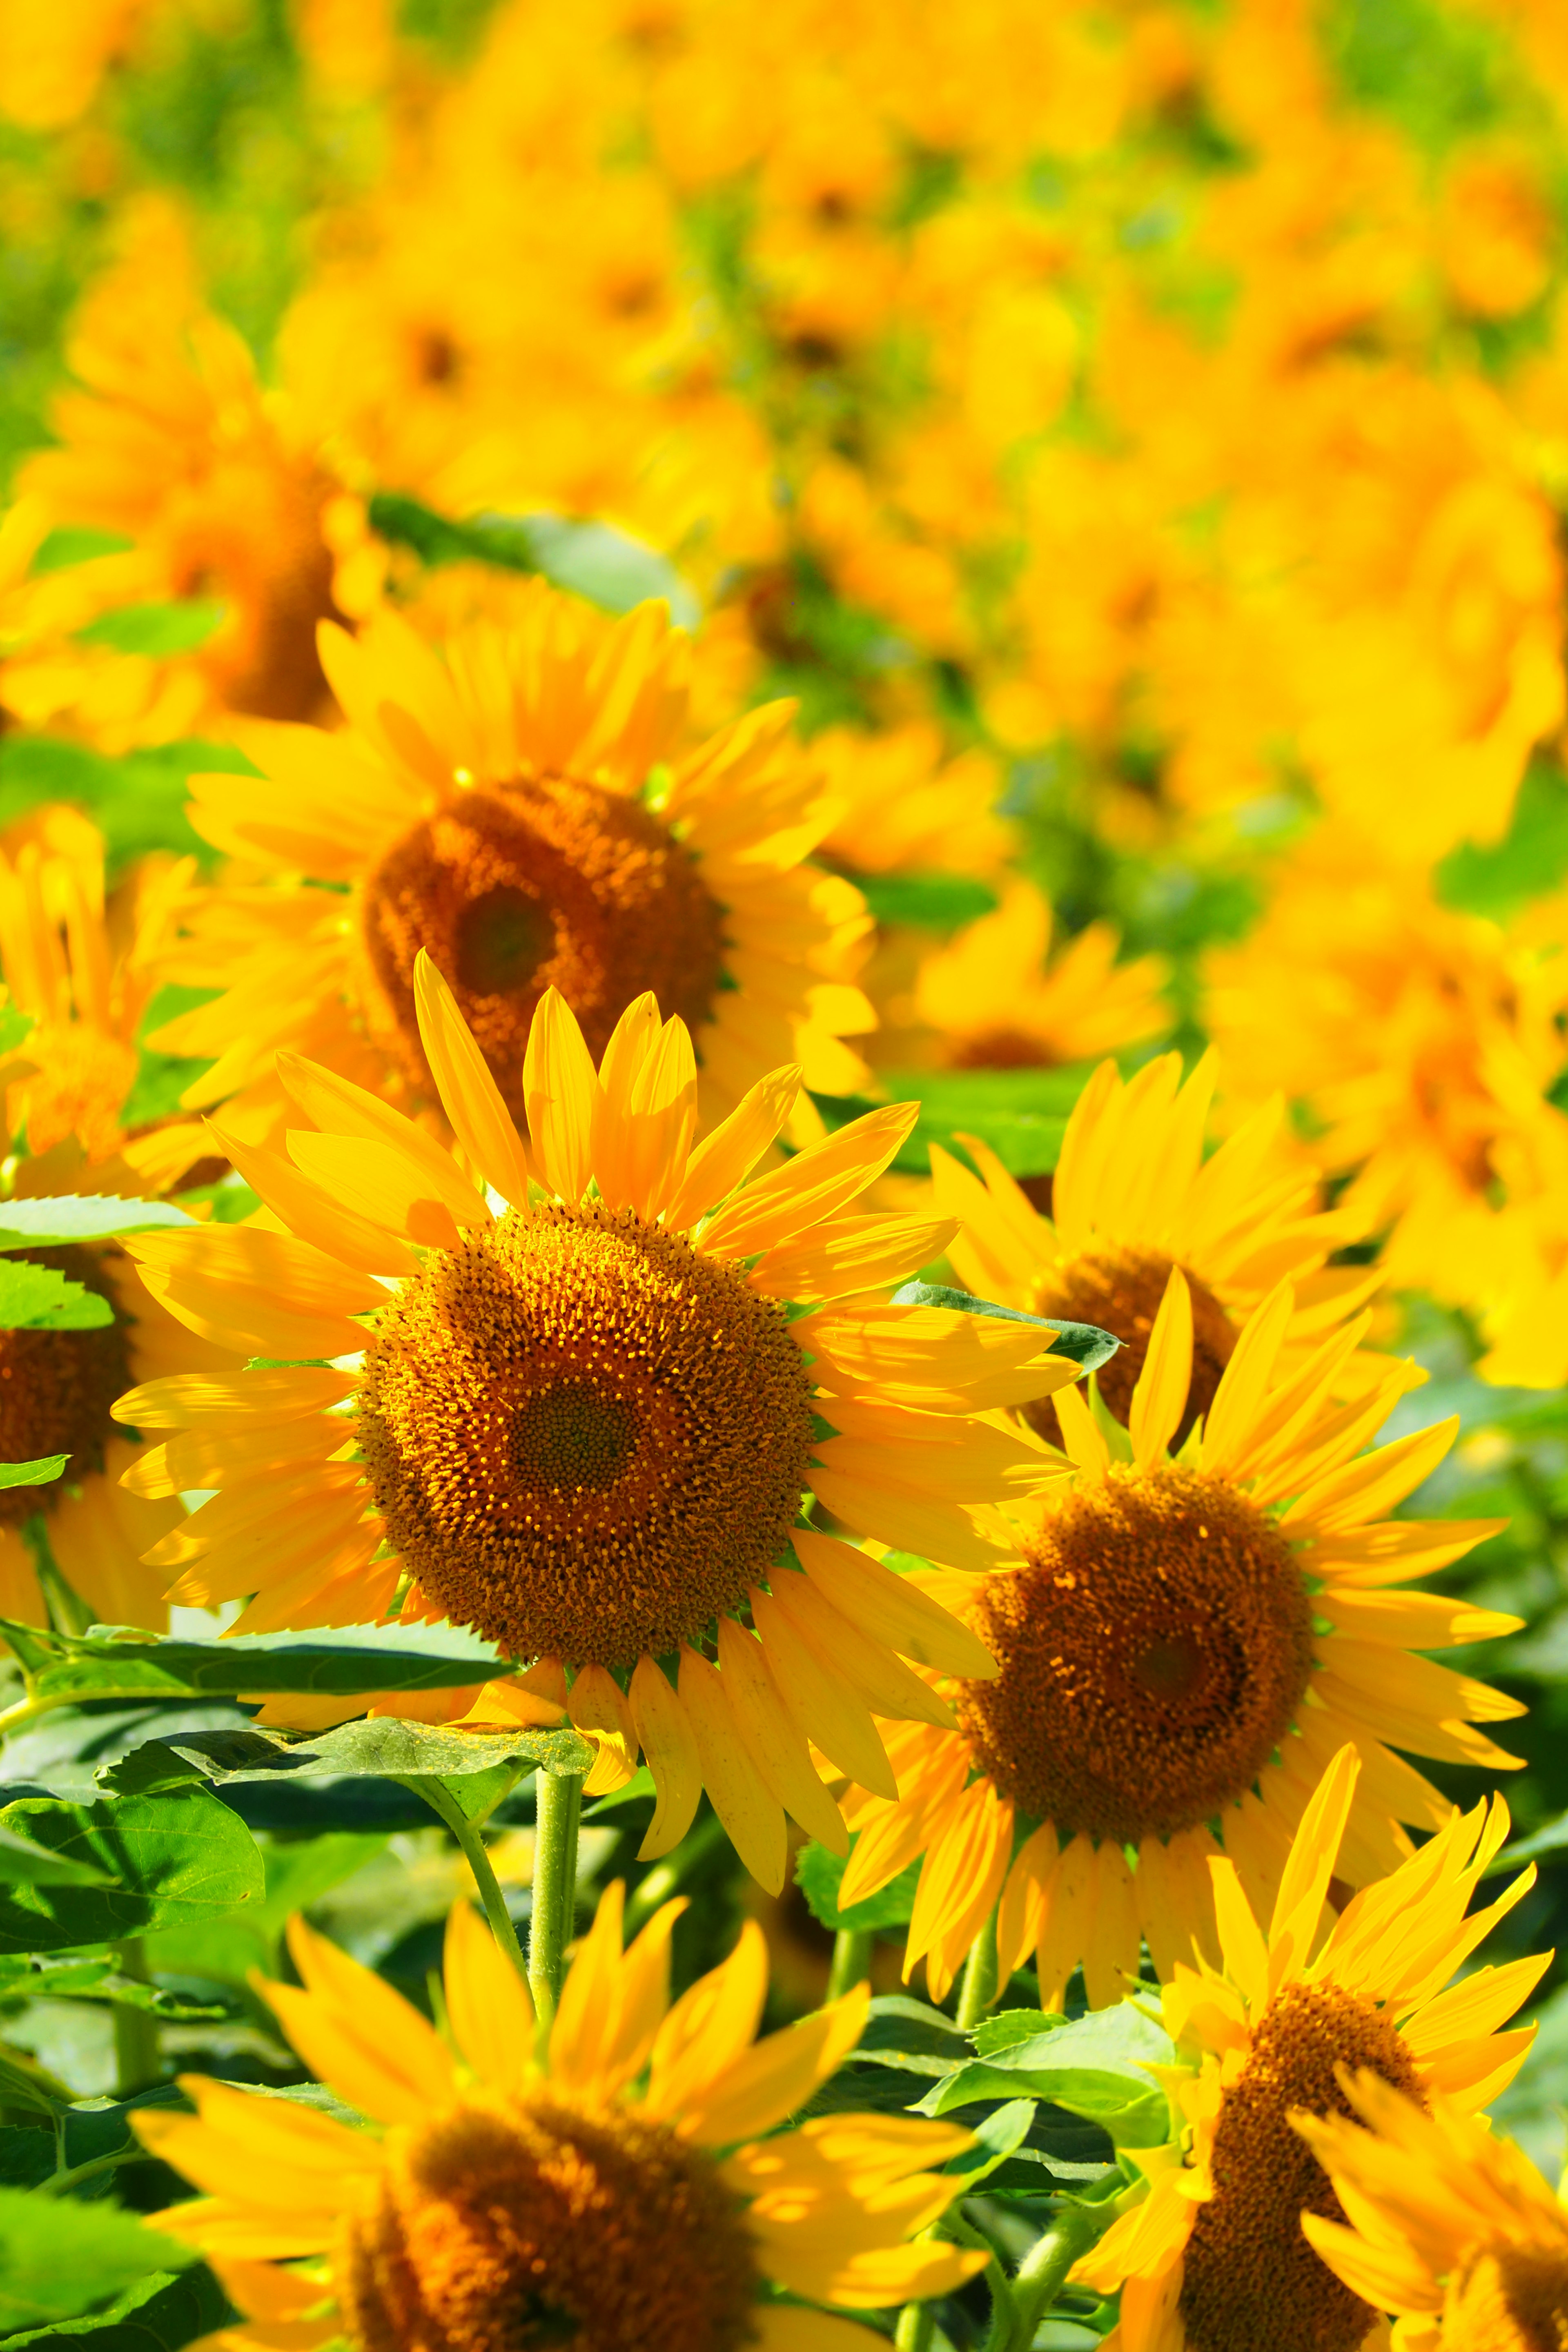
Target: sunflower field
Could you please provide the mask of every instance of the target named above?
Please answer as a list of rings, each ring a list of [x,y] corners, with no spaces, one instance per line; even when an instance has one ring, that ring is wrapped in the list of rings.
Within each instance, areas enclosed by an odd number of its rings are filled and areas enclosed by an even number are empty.
[[[1568,2352],[1568,4],[1544,0],[0,0],[0,2352]]]

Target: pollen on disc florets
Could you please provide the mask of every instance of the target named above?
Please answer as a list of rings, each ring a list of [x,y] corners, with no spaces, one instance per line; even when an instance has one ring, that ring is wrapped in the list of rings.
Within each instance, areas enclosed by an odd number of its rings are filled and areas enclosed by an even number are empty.
[[[737,2352],[752,2338],[758,2267],[737,2203],[708,2158],[629,2109],[578,2107],[542,2092],[524,2100],[470,2105],[407,2137],[396,2147],[373,2209],[347,2222],[333,2265],[344,2329],[359,2352]]]
[[[1354,2352],[1376,2323],[1377,2314],[1321,2263],[1300,2229],[1303,2210],[1342,2221],[1345,2217],[1327,2174],[1288,2120],[1293,2108],[1319,2115],[1352,2113],[1334,2070],[1369,2067],[1396,2089],[1425,2104],[1414,2059],[1390,2018],[1333,1983],[1298,1983],[1280,1992],[1256,2026],[1245,2067],[1225,2094],[1211,2155],[1215,2196],[1197,2206],[1186,2249],[1180,2307],[1191,2352]]]
[[[1446,2342],[1463,2347],[1465,2352],[1568,2352],[1568,2252],[1561,2245],[1527,2242],[1489,2247],[1473,2256],[1450,2285],[1445,2311]]]
[[[747,1287],[742,1275],[629,1211],[552,1204],[523,1217],[515,1211],[454,1253],[433,1252],[385,1307],[367,1353],[358,1402],[362,1445],[390,1539],[437,1606],[522,1657],[546,1654],[618,1665],[672,1651],[738,1603],[786,1543],[798,1513],[812,1444],[811,1381],[781,1308]]]
[[[1175,1833],[1210,1820],[1249,1788],[1290,1725],[1312,1668],[1310,1603],[1288,1541],[1264,1512],[1221,1480],[1171,1465],[1146,1474],[1114,1468],[1105,1482],[1079,1486],[1026,1541],[1026,1569],[989,1581],[979,1598],[979,1630],[1002,1667],[997,1680],[963,1684],[956,1706],[980,1769],[1028,1814],[1121,1844]]]
[[[1099,1325],[1121,1341],[1119,1350],[1097,1373],[1100,1394],[1114,1418],[1124,1426],[1129,1423],[1132,1394],[1142,1370],[1153,1327],[1175,1260],[1158,1250],[1103,1244],[1056,1264],[1037,1279],[1032,1305],[1037,1314]],[[1187,1401],[1172,1444],[1178,1450],[1196,1420],[1208,1412],[1238,1336],[1226,1312],[1208,1286],[1184,1265],[1193,1314],[1193,1358]],[[1048,1442],[1060,1444],[1059,1422],[1049,1399],[1026,1408],[1026,1416]]]
[[[521,1078],[534,1008],[552,984],[572,1003],[596,1061],[625,1006],[651,989],[667,1018],[678,1013],[694,1031],[708,1014],[723,970],[722,916],[687,851],[641,802],[590,782],[548,777],[472,790],[408,833],[388,851],[364,887],[360,936],[374,982],[370,994],[371,1022],[417,1084],[429,1085],[415,1010],[414,974],[417,952],[424,947],[443,972],[514,1117],[521,1117]]]
[[[0,1329],[0,1461],[33,1461],[64,1453],[69,1456],[64,1479],[76,1480],[102,1466],[104,1444],[115,1432],[110,1407],[131,1384],[126,1324],[117,1315],[114,1322],[83,1330]],[[96,1255],[82,1248],[68,1247],[26,1252],[25,1262],[55,1269],[114,1303],[114,1293]],[[0,1524],[17,1525],[58,1497],[58,1486],[0,1490]]]

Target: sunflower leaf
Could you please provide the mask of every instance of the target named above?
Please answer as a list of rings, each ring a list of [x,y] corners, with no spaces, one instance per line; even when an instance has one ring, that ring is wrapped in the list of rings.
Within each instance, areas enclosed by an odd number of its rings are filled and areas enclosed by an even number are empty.
[[[468,1731],[450,1725],[434,1726],[393,1717],[362,1717],[320,1733],[297,1734],[256,1728],[191,1734],[157,1743],[218,1784],[324,1775],[396,1779],[448,1778],[488,1772],[495,1766],[520,1758],[547,1770],[574,1774],[589,1770],[594,1758],[591,1746],[572,1729],[545,1730],[521,1727],[501,1731]]]
[[[103,1240],[120,1234],[161,1227],[187,1226],[195,1220],[171,1202],[126,1200],[110,1196],[83,1195],[0,1201],[0,1252],[60,1246]]]
[[[96,1626],[80,1637],[59,1637],[56,1655],[34,1674],[29,1688],[34,1698],[164,1693],[173,1697],[279,1694],[353,1696],[365,1692],[428,1690],[483,1684],[506,1666],[495,1646],[458,1627],[384,1625],[317,1631],[306,1638],[290,1633],[233,1637],[207,1643],[156,1640],[138,1629]]]
[[[101,1328],[114,1321],[110,1301],[52,1267],[0,1258],[0,1328],[53,1330],[78,1330]],[[7,1246],[17,1247],[25,1245],[19,1238]]]
[[[47,1885],[107,1886],[116,1884],[113,1876],[82,1859],[54,1852],[7,1828],[0,1827],[0,1882]]]
[[[0,1887],[0,1952],[46,1952],[113,1942],[159,1927],[205,1921],[262,1901],[266,1878],[260,1849],[239,1817],[204,1788],[191,1788],[80,1806],[47,1797],[17,1800],[0,1811],[0,1827],[50,1859],[83,1864],[107,1876],[109,1885],[26,1883]]]
[[[874,1895],[841,1910],[837,1903],[837,1892],[847,1866],[847,1858],[834,1855],[826,1848],[814,1842],[802,1849],[796,1866],[796,1881],[815,1918],[836,1934],[841,1930],[862,1931],[903,1926],[911,1918],[920,1864],[913,1864]]]
[[[26,1462],[0,1464],[0,1490],[34,1486],[50,1483],[62,1475],[70,1457],[64,1453]]]
[[[913,1280],[903,1285],[894,1295],[893,1304],[938,1307],[1037,1326],[1054,1334],[1053,1352],[1070,1358],[1088,1372],[1100,1368],[1119,1349],[1121,1342],[1108,1331],[1091,1325],[1034,1315],[978,1297],[958,1289]]]
[[[1108,2131],[1118,2146],[1157,2146],[1170,2136],[1170,2113],[1165,2093],[1152,2079],[1149,2067],[1172,2063],[1173,2047],[1161,2028],[1131,2001],[994,2048],[988,2057],[973,2060],[944,2077],[921,2103],[917,2111],[938,2116],[982,2102],[1027,2094]]]
[[[195,2250],[148,2228],[134,2216],[110,2206],[0,2187],[0,2327],[12,2331],[71,2319],[156,2273],[167,2277],[189,2267],[198,2259]]]

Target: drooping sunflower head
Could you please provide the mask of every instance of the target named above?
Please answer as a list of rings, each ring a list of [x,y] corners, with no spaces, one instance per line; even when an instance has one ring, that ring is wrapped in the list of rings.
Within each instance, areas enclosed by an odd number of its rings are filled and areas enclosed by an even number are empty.
[[[1303,2230],[1314,2251],[1348,2289],[1398,2317],[1400,2352],[1562,2352],[1568,2344],[1568,2212],[1522,2150],[1449,2098],[1408,2098],[1370,2068],[1342,2074],[1342,2099],[1326,2111],[1298,2113],[1291,2120],[1327,2176],[1348,2223],[1313,2214],[1303,2217]]]
[[[833,813],[814,768],[789,732],[792,706],[776,703],[701,740],[690,722],[691,645],[654,605],[613,625],[537,582],[497,615],[456,627],[437,652],[400,618],[384,613],[355,639],[324,629],[321,654],[350,728],[333,738],[301,730],[248,730],[245,744],[267,778],[198,777],[193,819],[208,839],[276,877],[238,913],[221,893],[195,908],[191,943],[171,972],[221,971],[226,993],[158,1034],[165,1048],[222,1057],[188,1099],[205,1105],[270,1081],[273,1047],[289,1042],[427,1105],[438,1098],[417,1014],[414,975],[422,950],[441,969],[513,1118],[523,1118],[522,1066],[534,1013],[552,987],[570,1003],[596,1060],[628,1005],[648,992],[692,1034],[713,1110],[728,1109],[769,1066],[799,1061],[811,1086],[846,1090],[865,1074],[841,1036],[874,1025],[871,1009],[851,982],[870,919],[852,885],[804,864]],[[348,885],[333,899],[300,880]]]
[[[1493,1525],[1384,1521],[1383,1513],[1427,1474],[1453,1440],[1453,1423],[1363,1451],[1406,1381],[1400,1366],[1349,1406],[1337,1401],[1337,1374],[1364,1329],[1363,1318],[1296,1362],[1287,1353],[1295,1302],[1283,1286],[1246,1321],[1208,1412],[1172,1455],[1189,1403],[1196,1319],[1183,1276],[1172,1271],[1130,1406],[1128,1430],[1066,1389],[1055,1399],[1073,1469],[1047,1488],[1018,1570],[967,1589],[937,1575],[928,1590],[968,1622],[995,1661],[992,1675],[938,1684],[953,1708],[958,1740],[911,1725],[892,1734],[901,1803],[858,1800],[861,1832],[841,1899],[861,1900],[919,1853],[926,1855],[907,1954],[944,1982],[999,1895],[1001,1958],[1015,1967],[1033,1949],[1047,2005],[1059,2004],[1079,1963],[1091,2005],[1116,2001],[1137,1969],[1144,1939],[1162,1976],[1184,1955],[1206,1907],[1206,1861],[1222,1852],[1233,1858],[1255,1903],[1271,1902],[1286,1847],[1318,1773],[1342,1740],[1354,1739],[1368,1765],[1339,1867],[1353,1885],[1398,1864],[1405,1822],[1433,1827],[1447,1818],[1447,1801],[1394,1750],[1505,1768],[1511,1760],[1472,1725],[1517,1713],[1516,1702],[1413,1653],[1512,1630],[1520,1622],[1405,1588],[1412,1574],[1458,1557]]]
[[[971,2143],[967,2131],[899,2116],[833,2116],[781,2135],[776,2128],[842,2061],[864,2026],[865,1986],[752,2053],[768,1974],[761,1931],[749,1925],[731,1959],[669,2005],[668,1947],[682,1902],[667,1906],[623,1953],[621,1886],[608,1889],[568,1978],[541,2058],[527,1988],[465,1905],[447,1925],[445,1983],[450,2044],[382,1980],[295,1921],[289,1941],[305,1989],[269,1985],[266,1994],[302,2060],[370,2123],[357,2131],[302,2106],[284,2109],[205,2076],[184,2079],[196,2116],[145,2116],[144,2143],[207,2194],[158,2217],[212,2261],[244,2316],[230,2341],[263,2352],[282,2320],[298,2352],[346,2338],[355,2352],[524,2352],[551,2344],[597,2352],[805,2352],[823,2340],[821,2315],[776,2306],[776,2288],[844,2312],[949,2293],[986,2259],[949,2245],[909,2242],[944,2210],[962,2179],[932,2170]]]
[[[777,1137],[798,1091],[798,1070],[774,1072],[695,1150],[697,1071],[689,1031],[643,997],[621,1018],[596,1068],[579,1024],[553,991],[535,1014],[523,1068],[526,1147],[452,994],[426,957],[415,973],[421,1034],[462,1159],[365,1092],[293,1056],[281,1068],[299,1116],[284,1158],[216,1127],[217,1140],[287,1231],[239,1226],[135,1237],[131,1245],[171,1310],[206,1336],[284,1363],[221,1390],[139,1391],[117,1408],[126,1420],[182,1432],[139,1466],[142,1491],[219,1490],[158,1558],[184,1570],[173,1591],[183,1601],[252,1596],[244,1626],[363,1622],[389,1609],[474,1625],[630,1759],[640,1745],[670,1800],[651,1832],[658,1852],[681,1831],[705,1782],[759,1877],[782,1876],[784,1807],[841,1849],[844,1826],[810,1761],[808,1743],[882,1785],[887,1771],[870,1711],[948,1721],[946,1707],[902,1659],[984,1677],[992,1663],[982,1643],[913,1585],[812,1519],[968,1568],[1014,1558],[999,1504],[1037,1486],[1050,1459],[981,1415],[1077,1377],[1050,1330],[1020,1319],[899,1302],[893,1287],[951,1237],[951,1221],[857,1215],[853,1205],[898,1150],[915,1107],[889,1105],[745,1181]]]
[[[1345,2209],[1319,2154],[1340,2142],[1339,2126],[1302,2120],[1351,2116],[1346,2081],[1359,2074],[1384,2086],[1379,2095],[1421,2109],[1439,2095],[1473,2113],[1511,2079],[1533,2037],[1533,2028],[1499,2033],[1542,1976],[1550,1956],[1482,1968],[1454,1987],[1448,1981],[1498,1918],[1527,1893],[1535,1874],[1527,1869],[1490,1907],[1467,1917],[1472,1895],[1509,1832],[1501,1801],[1449,1817],[1429,1843],[1335,1913],[1328,1901],[1362,1765],[1349,1746],[1331,1759],[1287,1850],[1271,1910],[1255,1914],[1229,1858],[1212,1860],[1213,1912],[1205,1940],[1220,1962],[1178,1963],[1162,2002],[1179,2065],[1166,2076],[1176,2126],[1168,2150],[1142,2168],[1152,2186],[1074,2272],[1079,2282],[1121,2294],[1120,2352],[1156,2340],[1175,2352],[1247,2352],[1264,2341],[1284,2352],[1354,2352],[1375,2334],[1385,2296],[1363,2300],[1368,2273],[1320,2259],[1320,2245],[1343,2242]]]

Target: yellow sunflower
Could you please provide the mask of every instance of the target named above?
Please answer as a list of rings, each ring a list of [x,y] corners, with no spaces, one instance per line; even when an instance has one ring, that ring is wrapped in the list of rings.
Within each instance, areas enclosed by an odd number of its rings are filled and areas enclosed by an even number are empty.
[[[1362,1333],[1358,1319],[1290,1369],[1281,1366],[1294,1310],[1289,1286],[1278,1287],[1247,1322],[1206,1415],[1173,1458],[1167,1452],[1190,1391],[1194,1319],[1184,1276],[1173,1269],[1131,1407],[1130,1438],[1065,1389],[1057,1399],[1073,1468],[1048,1493],[1020,1571],[966,1587],[952,1577],[923,1577],[926,1591],[960,1612],[1000,1664],[992,1679],[937,1684],[957,1716],[957,1734],[909,1724],[889,1735],[900,1801],[866,1793],[850,1816],[861,1827],[841,1899],[861,1900],[923,1853],[906,1965],[922,1955],[937,1999],[1000,1895],[997,1944],[1004,1979],[1034,1950],[1045,2007],[1058,2006],[1079,1962],[1093,2006],[1119,2000],[1145,1940],[1163,1977],[1206,1917],[1206,1862],[1224,1849],[1260,1908],[1279,1883],[1292,1831],[1328,1759],[1349,1738],[1365,1757],[1362,1799],[1346,1828],[1339,1869],[1356,1886],[1397,1865],[1409,1845],[1396,1823],[1441,1824],[1448,1803],[1394,1748],[1500,1769],[1517,1764],[1473,1725],[1521,1713],[1519,1703],[1412,1652],[1510,1632],[1521,1622],[1438,1596],[1387,1589],[1457,1559],[1501,1522],[1389,1521],[1384,1515],[1427,1475],[1453,1442],[1457,1421],[1363,1452],[1402,1383],[1397,1370],[1366,1400],[1334,1402],[1336,1370]]]
[[[889,1161],[915,1113],[910,1104],[882,1108],[746,1185],[789,1113],[800,1073],[775,1071],[694,1151],[697,1071],[688,1029],[642,996],[617,1023],[597,1072],[574,1015],[552,989],[535,1013],[524,1067],[527,1153],[481,1052],[429,957],[415,969],[421,1035],[461,1157],[350,1082],[290,1055],[279,1056],[280,1077],[312,1128],[289,1131],[286,1157],[213,1131],[268,1206],[257,1224],[140,1235],[128,1242],[154,1293],[202,1336],[280,1362],[226,1382],[165,1382],[121,1400],[124,1418],[183,1431],[134,1465],[137,1492],[219,1491],[151,1557],[184,1570],[173,1595],[208,1605],[255,1594],[240,1629],[363,1622],[392,1611],[469,1623],[536,1671],[533,1689],[569,1706],[574,1721],[646,1753],[660,1798],[645,1853],[663,1853],[685,1832],[704,1783],[749,1868],[776,1890],[784,1870],[784,1812],[844,1850],[844,1826],[808,1759],[807,1742],[893,1795],[869,1711],[947,1722],[947,1708],[902,1658],[974,1676],[992,1670],[980,1642],[906,1580],[801,1517],[806,1489],[837,1523],[952,1565],[983,1569],[1010,1557],[1008,1530],[990,1502],[1039,1482],[1040,1451],[980,1416],[1071,1381],[1078,1370],[1031,1325],[891,1300],[892,1285],[942,1248],[951,1223],[854,1214],[851,1204]]]
[[[1017,877],[1005,883],[998,908],[967,927],[921,964],[916,986],[916,1010],[941,1041],[941,1057],[961,1067],[1042,1067],[1065,1066],[1168,1033],[1173,1016],[1160,992],[1169,972],[1162,958],[1148,956],[1118,964],[1118,933],[1106,922],[1092,923],[1061,947],[1047,969],[1053,921],[1051,907],[1034,885]]]
[[[166,1191],[207,1147],[201,1128],[187,1123],[127,1138],[119,1111],[137,1071],[135,1031],[151,989],[147,968],[184,878],[180,869],[152,865],[106,900],[100,836],[75,810],[42,807],[0,838],[0,971],[9,1008],[27,1016],[32,1026],[0,1064],[7,1160],[5,1192],[12,1199],[80,1193],[135,1197]],[[48,1622],[25,1527],[41,1510],[53,1561],[76,1593],[103,1622],[165,1622],[163,1581],[138,1557],[180,1521],[178,1503],[138,1499],[118,1483],[137,1448],[112,1423],[110,1408],[128,1384],[238,1360],[181,1328],[146,1292],[121,1250],[112,1245],[53,1247],[6,1254],[60,1272],[111,1302],[112,1321],[79,1330],[0,1328],[0,1461],[30,1462],[67,1454],[64,1477],[47,1486],[0,1490],[0,1614],[37,1624]]]
[[[157,2224],[200,2248],[245,2318],[201,2341],[212,2352],[308,2352],[346,2340],[355,2352],[566,2343],[596,2352],[871,2352],[881,2340],[841,2315],[949,2293],[985,2263],[986,2255],[914,2237],[944,2212],[963,2178],[931,2171],[972,2144],[968,2132],[904,2116],[838,2114],[778,2131],[857,2043],[867,2015],[868,1987],[754,2044],[767,1986],[766,1945],[752,1922],[730,1958],[669,2005],[668,1936],[684,1902],[668,1904],[623,1953],[621,1885],[607,1889],[569,1976],[542,2053],[527,1990],[466,1904],[450,1915],[445,1948],[445,2039],[390,1987],[295,1919],[288,1941],[304,1987],[260,1987],[296,2050],[335,2094],[370,2120],[364,2128],[196,2074],[182,2081],[196,2116],[142,2113],[136,2125],[144,2145],[207,2193],[160,2213]]]
[[[963,1280],[978,1294],[1038,1313],[1092,1323],[1111,1331],[1123,1344],[1099,1376],[1101,1398],[1123,1425],[1173,1266],[1183,1271],[1194,1328],[1191,1386],[1179,1423],[1183,1434],[1210,1406],[1246,1318],[1281,1281],[1291,1285],[1293,1301],[1288,1339],[1290,1360],[1299,1360],[1369,1296],[1381,1277],[1364,1267],[1333,1267],[1329,1257],[1360,1230],[1343,1216],[1320,1209],[1314,1174],[1281,1145],[1282,1103],[1268,1104],[1205,1160],[1205,1128],[1217,1072],[1207,1055],[1184,1083],[1179,1054],[1156,1058],[1126,1081],[1110,1061],[1100,1064],[1072,1111],[1052,1181],[1050,1217],[1042,1215],[983,1141],[960,1138],[982,1173],[978,1178],[938,1147],[931,1154],[937,1204],[963,1224],[948,1255]],[[1043,1434],[1057,1437],[1055,1412],[1047,1406],[1036,1418]],[[1346,1378],[1361,1375],[1361,1362],[1347,1365]]]
[[[171,975],[224,993],[158,1033],[164,1050],[217,1058],[185,1102],[208,1107],[240,1090],[232,1116],[253,1139],[269,1134],[283,1114],[272,1061],[279,1045],[307,1051],[375,1090],[428,1102],[433,1084],[415,1007],[414,965],[424,947],[445,972],[514,1118],[531,1013],[551,985],[570,1002],[596,1055],[628,1004],[648,989],[690,1029],[701,1066],[703,1127],[730,1110],[766,1069],[798,1062],[809,1087],[843,1094],[863,1083],[866,1066],[842,1037],[874,1025],[874,1013],[851,977],[870,918],[852,884],[805,864],[832,814],[815,771],[789,731],[793,705],[773,703],[696,742],[688,730],[690,642],[652,604],[613,625],[542,583],[531,583],[510,628],[482,622],[451,635],[442,656],[396,615],[383,614],[357,640],[323,629],[321,655],[350,727],[340,734],[274,726],[240,732],[264,778],[197,777],[193,819],[206,839],[244,861],[258,881],[205,895]]]
[[[1363,2067],[1415,2100],[1439,2095],[1473,2112],[1499,2093],[1521,2064],[1535,2030],[1497,2031],[1531,1994],[1551,1956],[1532,1956],[1449,1980],[1535,1879],[1530,1867],[1489,1906],[1466,1917],[1470,1897],[1508,1835],[1508,1810],[1498,1798],[1448,1822],[1388,1878],[1356,1895],[1321,1934],[1340,1843],[1352,1805],[1359,1760],[1349,1747],[1331,1759],[1289,1851],[1266,1937],[1228,1860],[1212,1861],[1213,1914],[1223,1965],[1179,1966],[1163,1995],[1163,2023],[1177,2047],[1177,2065],[1163,2074],[1181,2128],[1167,2147],[1127,2152],[1148,2188],[1074,2270],[1074,2281],[1121,2297],[1120,2325],[1105,2341],[1111,2352],[1342,2352],[1388,2339],[1378,2312],[1323,2263],[1303,2232],[1313,2217],[1342,2218],[1332,2185],[1291,2118],[1348,2113],[1339,2071]],[[1504,2339],[1467,2337],[1474,2352]]]
[[[1516,2143],[1494,2137],[1484,2121],[1438,2095],[1425,2109],[1364,2066],[1342,2079],[1342,2088],[1365,2128],[1338,2114],[1292,2118],[1326,2175],[1351,2226],[1319,2212],[1303,2213],[1302,2227],[1316,2253],[1353,2294],[1396,2316],[1394,2352],[1561,2352],[1568,2343],[1568,2210]]]

